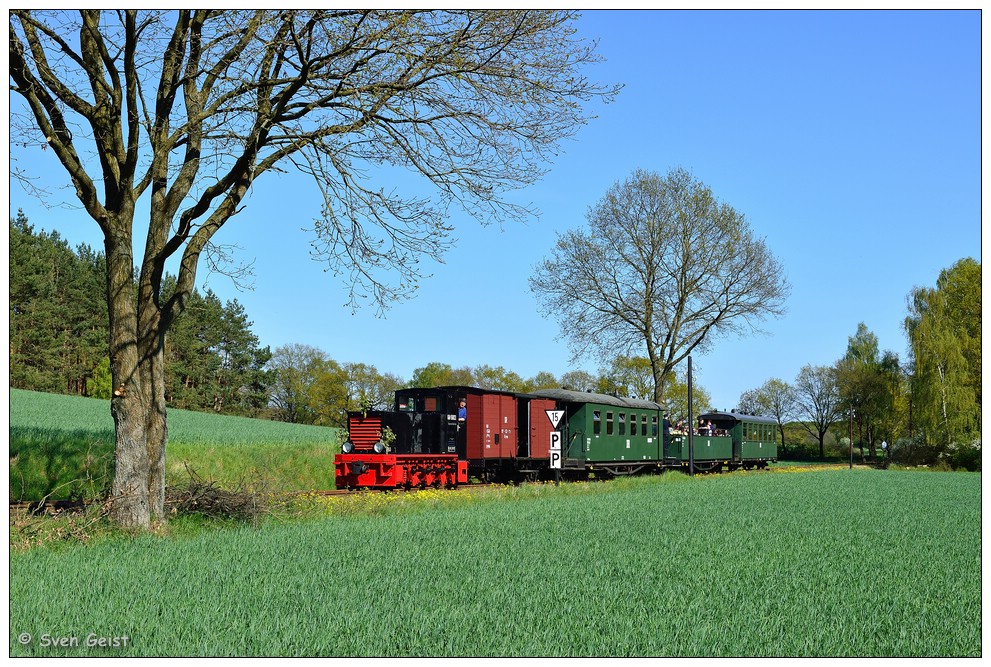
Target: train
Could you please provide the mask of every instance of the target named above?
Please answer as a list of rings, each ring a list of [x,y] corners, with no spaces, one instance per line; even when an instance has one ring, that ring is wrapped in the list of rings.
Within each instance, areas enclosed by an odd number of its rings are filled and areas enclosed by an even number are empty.
[[[742,469],[761,469],[778,460],[774,419],[730,411],[711,411],[697,416],[701,427],[691,435],[693,449],[690,453],[689,434],[666,427],[665,407],[659,403],[607,394],[560,389],[547,389],[521,393],[462,386],[401,389],[395,392],[393,410],[371,410],[348,413],[348,438],[335,458],[335,483],[338,489],[405,489],[435,487],[453,488],[473,483],[510,483],[602,479],[675,470],[709,472]]]

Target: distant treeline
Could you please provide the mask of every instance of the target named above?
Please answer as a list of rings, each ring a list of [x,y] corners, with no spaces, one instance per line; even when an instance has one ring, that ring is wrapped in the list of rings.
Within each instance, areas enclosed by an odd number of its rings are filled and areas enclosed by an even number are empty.
[[[914,287],[908,295],[908,310],[903,324],[909,346],[908,359],[879,349],[877,337],[862,323],[849,339],[846,355],[829,366],[805,365],[791,383],[774,377],[742,394],[735,407],[743,411],[775,417],[783,444],[815,443],[809,453],[825,458],[828,447],[848,448],[850,434],[863,455],[872,458],[895,454],[895,459],[931,464],[949,460],[954,467],[980,468],[981,423],[981,264],[967,257],[941,272],[935,287]],[[298,343],[276,348],[262,347],[243,306],[235,300],[224,303],[211,291],[195,292],[166,337],[166,399],[173,408],[266,418],[296,423],[340,426],[349,410],[390,408],[394,390],[407,386],[469,385],[487,389],[522,392],[559,387],[644,398],[653,394],[653,374],[647,358],[619,356],[593,374],[578,369],[558,377],[546,371],[526,379],[510,369],[485,365],[458,368],[432,361],[405,379],[365,363],[338,362],[320,348]],[[74,249],[56,232],[36,232],[22,212],[10,221],[10,384],[12,388],[104,398],[111,396],[104,254],[83,244]],[[673,422],[687,417],[687,386],[678,376],[666,386],[665,403]],[[696,382],[693,395],[696,414],[711,407],[708,393]],[[175,278],[165,276],[163,299],[174,289]]]

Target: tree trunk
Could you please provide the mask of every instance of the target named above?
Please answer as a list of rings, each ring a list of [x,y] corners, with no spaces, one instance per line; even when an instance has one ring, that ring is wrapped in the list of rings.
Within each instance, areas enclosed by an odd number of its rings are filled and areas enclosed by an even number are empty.
[[[113,388],[111,403],[111,412],[115,427],[114,477],[111,491],[110,518],[120,525],[131,528],[147,528],[150,524],[150,510],[148,494],[148,460],[146,419],[148,411],[137,341],[137,313],[133,274],[133,255],[129,225],[108,222],[105,240],[107,268],[110,359]]]
[[[140,286],[135,285],[130,218],[134,211],[119,213],[118,222],[107,223],[106,242],[111,371],[114,389],[110,407],[115,426],[115,467],[110,502],[110,518],[124,527],[147,529],[155,521],[165,521],[165,454],[167,435],[164,364],[164,331],[158,296],[150,281],[142,279]]]
[[[160,319],[155,317],[156,325],[142,337],[148,352],[142,356],[142,374],[147,403],[147,410],[145,418],[147,458],[148,462],[147,482],[150,516],[151,521],[164,521],[166,517],[164,504],[165,498],[165,487],[167,428],[164,367],[164,339],[160,332]]]

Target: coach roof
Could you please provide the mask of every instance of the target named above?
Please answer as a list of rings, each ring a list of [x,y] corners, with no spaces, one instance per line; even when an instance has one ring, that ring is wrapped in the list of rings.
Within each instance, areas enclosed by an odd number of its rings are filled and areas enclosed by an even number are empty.
[[[587,392],[582,392],[564,389],[544,389],[531,392],[532,395],[544,398],[551,398],[561,402],[580,403],[589,403],[609,405],[638,409],[653,410],[664,410],[663,405],[650,401],[622,397],[606,394]]]
[[[698,419],[710,421],[716,420],[733,421],[743,421],[755,423],[772,424],[777,425],[777,421],[775,418],[755,415],[750,415],[732,411],[728,412],[724,411],[711,411],[698,415]]]

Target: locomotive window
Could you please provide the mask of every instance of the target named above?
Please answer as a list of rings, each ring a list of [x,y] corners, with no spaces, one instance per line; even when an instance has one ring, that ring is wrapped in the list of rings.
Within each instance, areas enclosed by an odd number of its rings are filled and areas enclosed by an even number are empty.
[[[435,397],[426,397],[424,400],[424,412],[436,412],[438,409],[437,405],[439,400]]]
[[[606,435],[613,435],[613,412],[606,412]]]
[[[598,436],[601,432],[601,411],[595,410],[593,413],[593,433]]]
[[[625,413],[619,413],[618,417],[619,425],[619,435],[625,435],[626,431],[626,417]]]
[[[399,398],[399,410],[406,412],[415,412],[415,399],[410,397],[411,398]]]

